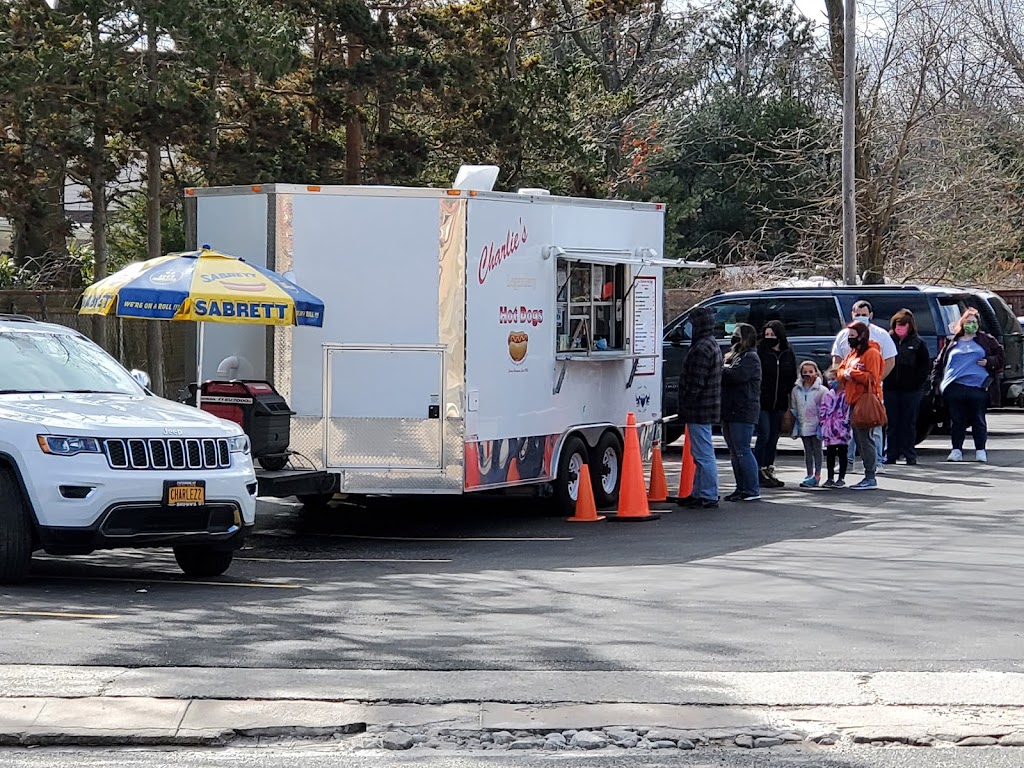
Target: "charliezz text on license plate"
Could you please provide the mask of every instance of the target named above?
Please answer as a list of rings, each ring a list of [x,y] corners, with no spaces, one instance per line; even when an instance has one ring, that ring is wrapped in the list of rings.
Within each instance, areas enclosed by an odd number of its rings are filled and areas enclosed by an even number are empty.
[[[205,504],[205,481],[180,481],[178,482],[166,482],[165,487],[165,505],[172,507],[201,506]]]

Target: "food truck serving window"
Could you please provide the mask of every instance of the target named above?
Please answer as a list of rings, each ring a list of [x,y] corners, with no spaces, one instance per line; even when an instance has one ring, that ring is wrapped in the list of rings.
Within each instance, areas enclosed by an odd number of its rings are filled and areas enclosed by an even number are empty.
[[[556,329],[557,352],[625,350],[624,300],[628,286],[626,279],[626,264],[604,264],[558,258],[557,264]]]

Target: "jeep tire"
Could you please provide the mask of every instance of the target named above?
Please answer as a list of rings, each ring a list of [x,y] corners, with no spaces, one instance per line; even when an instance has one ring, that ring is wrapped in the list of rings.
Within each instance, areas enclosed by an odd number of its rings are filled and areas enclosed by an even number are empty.
[[[179,546],[173,548],[175,559],[185,575],[191,578],[207,578],[219,576],[225,573],[232,563],[234,551],[221,549],[205,546]]]
[[[32,552],[32,524],[18,483],[12,472],[6,469],[0,469],[0,583],[16,583],[24,581],[28,576]]]

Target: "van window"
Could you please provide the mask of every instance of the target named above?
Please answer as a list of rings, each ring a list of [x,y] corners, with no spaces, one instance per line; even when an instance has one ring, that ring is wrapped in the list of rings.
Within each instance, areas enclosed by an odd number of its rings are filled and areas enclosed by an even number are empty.
[[[833,296],[823,296],[808,298],[796,298],[782,297],[763,300],[762,324],[774,320],[780,320],[784,325],[788,337],[810,337],[833,336],[837,334],[841,327],[837,306]]]
[[[988,301],[1000,323],[1002,334],[1021,334],[1021,327],[1013,312],[1003,299],[997,295],[988,296]]]
[[[907,291],[905,292],[894,292],[890,294],[880,293],[863,297],[872,304],[874,316],[873,323],[887,330],[889,330],[892,316],[901,309],[906,309],[913,313],[919,334],[923,336],[929,336],[936,333],[935,323],[928,295],[918,291]]]
[[[953,326],[961,316],[963,311],[968,306],[963,296],[940,296],[938,300],[938,306],[942,319],[942,326],[939,335],[952,335],[952,330]]]
[[[714,335],[717,340],[729,340],[737,324],[744,323],[754,324],[751,299],[742,299],[738,300],[726,301],[708,306],[714,314]],[[687,332],[689,336],[690,330],[688,322]]]

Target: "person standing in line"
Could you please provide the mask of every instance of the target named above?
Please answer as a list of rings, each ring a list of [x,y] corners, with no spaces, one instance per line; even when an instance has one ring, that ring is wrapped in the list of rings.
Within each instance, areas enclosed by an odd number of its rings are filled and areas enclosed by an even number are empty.
[[[700,306],[690,313],[692,344],[682,366],[679,385],[679,419],[685,425],[689,448],[695,464],[695,470],[692,495],[676,503],[687,508],[708,509],[718,508],[719,503],[717,465],[712,440],[712,425],[719,423],[721,416],[721,381],[723,361],[721,350],[714,336],[714,316],[712,310]]]
[[[986,413],[990,398],[990,388],[999,386],[997,375],[1005,366],[1005,353],[1000,343],[992,336],[980,330],[980,315],[976,309],[968,308],[954,326],[954,338],[945,347],[937,358],[931,376],[932,389],[944,398],[950,412],[952,449],[946,461],[963,462],[963,448],[967,426],[971,426],[976,451],[974,460],[987,463],[987,430]]]
[[[814,361],[805,361],[800,364],[800,376],[792,390],[790,405],[795,415],[796,424],[795,429],[803,444],[807,477],[800,483],[801,487],[811,488],[819,487],[823,457],[820,421],[820,404],[827,390],[823,384],[820,370]]]
[[[761,376],[761,363],[756,349],[757,333],[754,327],[745,323],[739,323],[733,331],[731,349],[725,358],[722,374],[722,430],[729,451],[736,484],[735,492],[726,497],[727,501],[741,502],[754,501],[761,499],[757,463],[751,448],[751,443],[760,408]]]
[[[917,422],[924,386],[928,380],[932,364],[926,344],[918,333],[913,313],[907,309],[901,309],[892,316],[890,324],[890,335],[897,348],[897,354],[892,372],[883,382],[884,403],[888,421],[885,465],[893,465],[900,459],[905,459],[908,465],[917,465],[916,441]]]
[[[897,352],[896,347],[889,334],[882,328],[872,322],[874,317],[872,305],[866,300],[859,300],[852,305],[852,321],[866,325],[870,332],[870,339],[878,345],[883,361],[882,380],[886,378],[894,367]],[[849,326],[837,334],[831,352],[834,365],[839,366],[850,352],[850,345],[848,340]],[[870,431],[876,447],[876,456],[880,457],[884,455],[884,431],[881,426]],[[856,451],[859,447],[855,441],[851,443],[848,455],[848,471],[852,471]]]
[[[839,367],[838,378],[843,383],[845,396],[851,408],[851,422],[855,421],[858,403],[869,393],[873,393],[880,399],[882,395],[882,384],[883,362],[877,343],[871,340],[868,330],[862,323],[854,322],[848,326],[848,340],[850,352]],[[853,426],[854,436],[861,451],[864,465],[864,478],[852,486],[851,490],[868,490],[877,488],[876,474],[879,455],[876,451],[876,445],[871,435],[872,429]]]
[[[847,456],[852,434],[849,405],[845,398],[842,382],[837,379],[838,368],[834,366],[826,372],[828,390],[822,398],[819,414],[822,438],[825,448],[828,476],[822,487],[840,489],[845,487],[845,477],[847,469]],[[838,459],[838,480],[835,474]]]
[[[780,432],[782,416],[788,410],[792,385],[797,376],[796,356],[789,345],[784,324],[775,319],[764,326],[762,339],[757,348],[762,374],[759,412],[754,453],[758,463],[760,486],[766,488],[780,488],[785,484],[776,477],[775,463]]]

